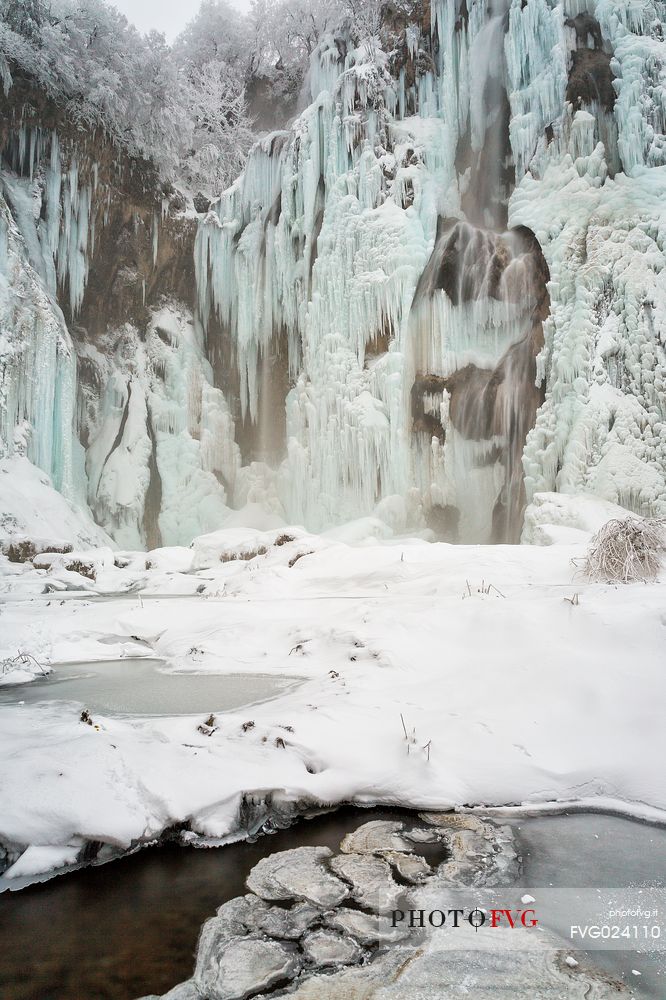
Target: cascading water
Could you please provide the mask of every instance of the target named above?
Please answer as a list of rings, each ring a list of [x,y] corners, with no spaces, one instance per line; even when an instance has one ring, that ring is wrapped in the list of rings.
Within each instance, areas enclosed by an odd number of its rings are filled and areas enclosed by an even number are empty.
[[[548,310],[547,269],[537,243],[527,230],[496,234],[453,219],[441,219],[435,249],[416,289],[411,321],[416,376],[411,395],[414,432],[437,437],[437,444],[429,450],[432,456],[431,479],[440,471],[437,491],[433,490],[429,521],[446,540],[468,542],[518,542],[525,503],[522,462],[524,444],[544,395],[536,386],[536,356],[543,346],[542,322]]]
[[[506,225],[509,185],[513,180],[513,167],[508,129],[510,114],[506,88],[506,73],[504,57],[504,39],[508,23],[509,0],[501,0],[489,10],[487,21],[471,42],[469,57],[473,72],[470,79],[470,109],[467,135],[459,139],[457,154],[461,204],[466,217],[471,223],[492,228]]]
[[[427,89],[413,81],[409,95],[404,73],[400,72],[400,94],[382,64],[340,39],[325,40],[312,67],[312,103],[290,132],[268,137],[254,152],[243,177],[225,193],[199,232],[196,257],[201,316],[216,313],[221,331],[233,341],[240,380],[241,442],[245,463],[260,460],[280,469],[276,484],[287,517],[316,529],[371,512],[385,497],[402,498],[399,520],[423,520],[418,510],[408,513],[412,477],[407,368],[408,317],[414,290],[435,233],[435,186],[421,191],[415,142],[395,132],[386,107],[403,108],[438,101],[432,72],[426,73]],[[449,169],[444,149],[441,156],[440,174]],[[286,447],[279,415],[286,412]],[[415,67],[417,53],[412,44],[408,61]]]
[[[439,217],[434,250],[417,286],[410,324],[415,376],[411,394],[413,426],[417,436],[426,436],[420,447],[424,457],[429,453],[428,476],[431,483],[428,519],[441,538],[463,542],[517,542],[520,537],[525,499],[521,453],[544,394],[536,388],[536,356],[543,346],[542,322],[548,314],[548,270],[538,244],[529,231],[506,231],[507,208],[514,171],[509,140],[509,117],[504,50],[509,4],[494,5],[470,46],[469,59],[474,68],[471,84],[467,132],[459,140],[456,159],[462,208],[468,221]]]
[[[381,49],[348,36],[325,36],[311,64],[311,104],[287,132],[264,139],[254,151],[243,176],[225,192],[199,230],[196,257],[201,315],[216,314],[237,355],[242,413],[260,426],[257,386],[266,380],[265,358],[278,355],[291,383],[285,399],[286,453],[267,489],[278,495],[286,517],[315,530],[372,513],[399,532],[429,525],[440,538],[468,542],[519,541],[524,508],[537,490],[596,490],[643,513],[661,510],[666,492],[663,472],[666,438],[651,385],[632,361],[637,337],[649,362],[664,354],[642,303],[660,296],[654,276],[631,248],[655,233],[652,208],[608,258],[596,250],[608,237],[608,220],[623,218],[626,189],[606,182],[616,172],[661,164],[666,141],[652,94],[663,91],[650,12],[630,17],[595,0],[586,14],[580,0],[434,0],[428,5],[386,10]],[[650,201],[653,182],[646,176],[639,197]],[[267,413],[281,409],[274,391]],[[595,266],[579,269],[591,251]],[[245,463],[257,453],[243,448]]]
[[[507,233],[508,203],[515,177],[504,49],[510,2],[464,5],[442,0],[432,5],[430,30],[417,37],[409,26],[404,31],[404,65],[389,72],[361,49],[325,42],[312,68],[312,105],[295,125],[292,135],[268,138],[254,153],[245,175],[226,193],[199,233],[197,258],[201,313],[214,311],[237,348],[242,412],[257,428],[243,454],[246,461],[284,459],[278,486],[287,517],[316,529],[378,510],[403,527],[432,526],[440,538],[466,542],[518,541],[525,499],[521,459],[526,437],[543,396],[536,388],[535,356],[543,345],[541,323],[547,313],[547,269],[536,240],[527,230]],[[274,428],[280,407],[267,359],[286,353],[293,386],[286,396],[288,454],[277,449]]]

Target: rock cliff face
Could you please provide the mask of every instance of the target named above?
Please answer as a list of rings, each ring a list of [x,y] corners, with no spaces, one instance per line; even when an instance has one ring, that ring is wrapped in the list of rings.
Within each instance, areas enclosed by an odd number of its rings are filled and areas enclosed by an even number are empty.
[[[71,498],[86,504],[122,547],[181,543],[222,523],[230,508],[258,500],[288,519],[315,529],[373,513],[398,531],[431,528],[440,539],[473,542],[519,541],[525,506],[537,491],[593,492],[642,514],[666,512],[665,70],[662,7],[651,0],[639,10],[618,0],[435,1],[384,9],[381,39],[360,45],[350,29],[323,38],[309,71],[312,102],[288,129],[260,139],[239,179],[199,216],[147,163],[130,159],[99,134],[82,133],[26,84],[14,85],[3,114],[1,234],[3,241],[0,429],[5,451],[22,450]]]

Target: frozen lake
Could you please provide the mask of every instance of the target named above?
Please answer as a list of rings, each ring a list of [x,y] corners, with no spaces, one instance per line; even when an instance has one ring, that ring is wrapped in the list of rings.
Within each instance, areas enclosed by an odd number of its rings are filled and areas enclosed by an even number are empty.
[[[33,704],[46,701],[80,702],[90,711],[105,714],[167,716],[222,712],[274,698],[300,683],[297,679],[258,673],[247,674],[169,673],[161,669],[162,661],[146,658],[127,658],[93,663],[85,662],[56,665],[48,676],[31,683],[0,688],[0,705]]]

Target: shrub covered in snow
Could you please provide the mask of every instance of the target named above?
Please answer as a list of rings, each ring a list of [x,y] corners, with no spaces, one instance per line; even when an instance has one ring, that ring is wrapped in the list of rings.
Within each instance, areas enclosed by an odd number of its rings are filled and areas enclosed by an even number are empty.
[[[0,686],[18,684],[30,682],[40,676],[45,676],[50,672],[50,668],[46,668],[30,653],[20,651],[14,656],[0,658]]]
[[[590,580],[602,582],[647,582],[656,579],[666,550],[666,519],[640,519],[636,517],[609,520],[592,538],[585,560],[584,573]]]

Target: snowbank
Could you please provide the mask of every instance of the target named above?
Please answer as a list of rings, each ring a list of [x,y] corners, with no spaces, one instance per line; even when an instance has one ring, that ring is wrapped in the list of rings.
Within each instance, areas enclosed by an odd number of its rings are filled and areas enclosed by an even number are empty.
[[[582,494],[576,495],[553,493],[537,493],[526,510],[522,542],[528,544],[547,545],[555,543],[584,543],[608,521],[612,519],[623,519],[629,516],[629,512],[625,509],[595,496]]]
[[[314,803],[381,802],[441,809],[461,805],[544,804],[575,800],[666,816],[666,787],[663,776],[666,736],[661,707],[666,691],[662,584],[619,588],[577,581],[571,559],[583,555],[583,545],[480,547],[391,543],[355,546],[303,534],[278,546],[276,531],[252,536],[266,551],[245,559],[220,560],[219,555],[247,542],[233,530],[198,540],[195,550],[209,555],[202,570],[185,571],[181,550],[175,551],[169,590],[162,551],[160,568],[105,570],[106,579],[135,580],[147,594],[170,593],[169,600],[109,598],[103,602],[29,600],[28,579],[10,578],[13,601],[3,608],[3,644],[10,648],[48,647],[52,662],[110,655],[115,646],[137,641],[167,662],[167,669],[231,673],[264,673],[303,678],[301,685],[272,701],[217,715],[211,728],[202,717],[157,718],[95,717],[93,726],[80,722],[81,704],[3,705],[0,732],[0,836],[12,864],[32,845],[23,869],[47,866],[73,844],[97,841],[121,849],[156,838],[168,825],[188,823],[194,835],[222,843],[258,826],[275,810],[296,811]],[[597,513],[581,507],[575,523],[591,526]],[[173,598],[175,580],[186,594],[203,594]]]
[[[67,501],[62,494],[55,490],[48,476],[29,461],[26,457],[17,456],[10,458],[0,458],[0,544],[4,550],[11,544],[19,545],[23,542],[32,542],[37,552],[66,547],[86,548],[113,544],[103,530],[94,523],[90,515],[85,509]]]

